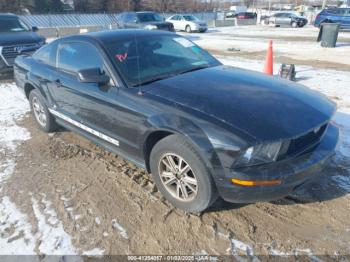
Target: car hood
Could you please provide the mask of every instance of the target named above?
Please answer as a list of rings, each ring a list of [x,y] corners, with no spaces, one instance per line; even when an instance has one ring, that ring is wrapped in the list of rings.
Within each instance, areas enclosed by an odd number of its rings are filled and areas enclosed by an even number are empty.
[[[301,85],[286,80],[282,80],[259,73],[226,66],[218,66],[180,75],[153,83],[144,87],[145,92],[162,98],[185,107],[195,110],[221,121],[239,131],[247,134],[259,141],[272,141],[295,137],[305,133],[319,126],[330,119],[336,109],[335,104],[324,96]]]
[[[45,40],[45,38],[41,36],[40,36],[34,32],[15,32],[11,33],[0,33],[0,46],[13,45],[17,45],[33,43],[37,43]]]

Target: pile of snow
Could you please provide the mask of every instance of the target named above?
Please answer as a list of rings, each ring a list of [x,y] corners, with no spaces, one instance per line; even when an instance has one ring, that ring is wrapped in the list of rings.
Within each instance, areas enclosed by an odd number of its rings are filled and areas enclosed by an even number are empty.
[[[28,216],[18,209],[14,203],[6,196],[0,198],[0,255],[37,255],[41,254],[54,255],[74,255],[78,253],[82,253],[88,255],[102,255],[104,251],[97,248],[84,252],[80,252],[73,246],[71,236],[66,233],[62,223],[59,219],[56,212],[53,208],[51,202],[46,199],[46,194],[41,194],[41,200],[40,202],[31,194],[32,208],[37,223],[36,227],[37,231],[34,231],[34,227],[29,222]],[[30,139],[30,134],[28,130],[18,125],[18,123],[30,110],[28,101],[13,83],[0,84],[0,192],[3,181],[7,178],[14,172],[16,164],[17,147],[26,140]],[[73,257],[72,261],[81,261],[80,257]]]
[[[25,114],[29,111],[29,107],[28,102],[24,96],[17,88],[14,84],[2,84],[0,87],[0,158],[0,182],[10,175],[14,170],[15,166],[15,162],[14,158],[18,144],[30,138],[30,133],[24,128],[17,125],[17,122],[21,120]]]

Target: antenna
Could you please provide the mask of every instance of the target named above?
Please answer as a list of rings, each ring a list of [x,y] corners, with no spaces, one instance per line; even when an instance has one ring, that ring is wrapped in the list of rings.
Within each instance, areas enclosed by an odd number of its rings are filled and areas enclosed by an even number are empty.
[[[134,33],[134,38],[136,51],[137,59],[136,58],[137,63],[138,77],[138,82],[139,90],[137,94],[140,96],[143,96],[144,94],[142,90],[140,74],[140,64],[139,60],[140,56],[139,52],[137,39],[135,34]]]

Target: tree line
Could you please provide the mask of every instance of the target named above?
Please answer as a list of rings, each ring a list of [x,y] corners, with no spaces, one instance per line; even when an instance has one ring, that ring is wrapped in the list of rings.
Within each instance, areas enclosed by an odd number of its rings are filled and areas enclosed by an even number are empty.
[[[133,11],[146,10],[151,10],[161,12],[200,11],[212,11],[217,5],[217,1],[213,0],[204,1],[200,0],[72,0],[74,9],[71,9],[69,4],[66,3],[70,1],[56,0],[0,0],[0,12],[7,12],[20,13],[24,10],[33,14],[61,13],[66,12],[94,13],[99,12],[119,12],[133,10]]]

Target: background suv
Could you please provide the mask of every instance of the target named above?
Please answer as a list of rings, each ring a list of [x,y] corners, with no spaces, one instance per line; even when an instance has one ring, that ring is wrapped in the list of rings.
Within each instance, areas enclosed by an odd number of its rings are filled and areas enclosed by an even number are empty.
[[[0,74],[11,73],[13,68],[14,61],[17,56],[21,54],[30,54],[45,44],[45,38],[35,33],[38,29],[35,27],[30,28],[16,16],[12,14],[0,14]]]
[[[120,28],[138,28],[152,30],[157,30],[174,31],[174,27],[172,23],[166,22],[162,16],[157,13],[153,12],[124,12],[126,13],[122,13],[119,17],[118,22]]]
[[[323,23],[340,23],[342,29],[350,29],[350,8],[332,8],[330,9],[325,9],[320,12],[316,17],[314,25],[318,27]]]
[[[272,24],[276,26],[290,26],[294,28],[301,27],[305,26],[308,22],[309,21],[305,18],[300,16],[295,15],[294,13],[290,13],[286,12],[287,13],[277,13],[273,15],[269,18],[269,24]]]

